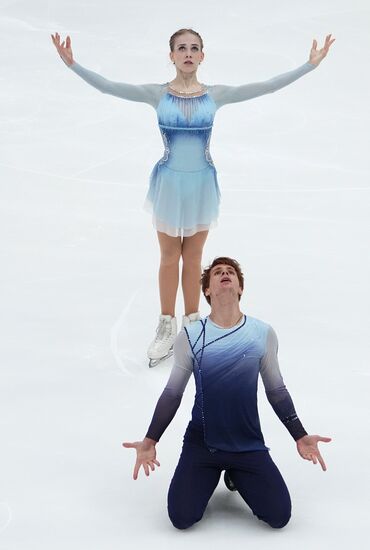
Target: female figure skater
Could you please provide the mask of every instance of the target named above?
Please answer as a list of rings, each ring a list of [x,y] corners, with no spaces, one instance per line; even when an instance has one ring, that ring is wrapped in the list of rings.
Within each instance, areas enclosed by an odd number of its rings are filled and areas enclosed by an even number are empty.
[[[203,41],[200,35],[192,29],[180,29],[170,37],[170,58],[176,69],[176,76],[170,83],[135,85],[110,81],[76,63],[73,57],[70,37],[61,43],[59,34],[52,35],[52,40],[61,58],[71,69],[88,83],[103,92],[129,100],[147,103],[156,109],[159,125],[165,148],[164,154],[152,171],[146,204],[153,214],[153,224],[157,231],[161,255],[159,274],[161,313],[155,338],[148,348],[149,366],[155,366],[158,362],[172,354],[172,348],[177,332],[175,305],[179,279],[179,262],[182,257],[182,286],[185,309],[183,327],[199,319],[198,311],[200,295],[199,285],[202,251],[210,228],[217,220],[220,196],[215,168],[209,152],[209,145],[214,117],[217,109],[226,104],[243,101],[275,91],[293,82],[318,66],[334,41],[329,34],[322,49],[317,50],[317,40],[313,41],[308,62],[295,69],[264,82],[235,86],[216,85],[210,86],[200,83],[197,78],[197,70],[204,58]]]

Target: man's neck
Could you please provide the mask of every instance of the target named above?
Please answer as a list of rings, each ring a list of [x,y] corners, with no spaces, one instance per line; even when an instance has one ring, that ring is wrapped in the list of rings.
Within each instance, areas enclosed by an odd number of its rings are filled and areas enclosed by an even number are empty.
[[[211,312],[209,316],[210,320],[215,323],[215,324],[224,328],[229,328],[236,325],[242,319],[243,315],[239,307],[239,302],[235,303],[228,304],[212,304],[211,308]]]

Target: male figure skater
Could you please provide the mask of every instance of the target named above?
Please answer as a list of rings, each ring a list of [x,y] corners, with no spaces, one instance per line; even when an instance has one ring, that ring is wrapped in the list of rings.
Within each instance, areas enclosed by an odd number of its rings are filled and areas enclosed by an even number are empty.
[[[201,280],[203,293],[211,307],[210,315],[185,327],[177,337],[174,349],[174,365],[168,382],[158,402],[144,441],[122,444],[127,448],[136,448],[137,455],[133,476],[136,480],[141,466],[147,475],[160,465],[156,458],[156,445],[177,411],[186,385],[193,372],[195,378],[196,393],[192,417],[185,434],[182,452],[169,489],[168,498],[168,512],[173,525],[180,529],[186,529],[201,519],[209,500],[219,481],[221,472],[225,471],[224,480],[229,490],[237,490],[256,516],[276,529],[288,524],[291,513],[291,502],[287,487],[264,442],[257,411],[257,384],[259,373],[264,383],[267,397],[275,412],[296,442],[298,453],[305,459],[317,463],[327,470],[318,448],[318,442],[330,442],[330,438],[307,434],[297,415],[291,398],[281,376],[277,356],[278,344],[275,332],[268,324],[241,313],[239,303],[245,283],[239,263],[229,257],[219,257],[203,272]]]

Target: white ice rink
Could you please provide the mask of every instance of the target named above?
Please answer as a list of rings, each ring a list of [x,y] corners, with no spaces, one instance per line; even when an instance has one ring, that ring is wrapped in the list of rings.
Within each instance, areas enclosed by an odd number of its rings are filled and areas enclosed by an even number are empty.
[[[0,550],[236,549],[313,550],[368,548],[369,506],[369,188],[369,98],[370,4],[365,0],[313,0],[309,3],[290,0],[203,0],[196,2],[125,0],[18,0],[0,1],[0,132],[1,234]],[[177,462],[194,395],[194,382],[189,383],[181,407],[157,448],[161,468],[148,478],[131,479],[135,452],[121,448],[121,442],[142,439],[169,373],[171,360],[149,371],[145,351],[156,327],[159,310],[157,275],[159,252],[150,217],[142,208],[152,167],[164,151],[153,108],[100,94],[63,65],[51,41],[50,33],[71,34],[75,60],[111,79],[135,83],[167,81],[175,75],[168,57],[168,38],[177,28],[191,26],[203,35],[206,58],[200,69],[200,80],[210,84],[238,84],[266,79],[305,63],[314,37],[322,44],[330,31],[337,39],[320,67],[278,93],[222,108],[217,115],[210,149],[217,168],[222,195],[220,222],[210,234],[204,253],[204,265],[220,254],[238,258],[247,276],[242,310],[271,324],[279,335],[281,371],[306,430],[334,438],[321,448],[329,470],[325,472],[300,458],[291,437],[272,410],[261,386],[259,402],[262,427],[268,446],[288,485],[293,503],[292,520],[284,530],[273,530],[257,520],[237,494],[228,492],[221,481],[201,522],[185,533],[172,527],[166,512],[167,488]],[[202,314],[208,314],[207,303],[202,300]],[[178,315],[183,313],[179,294]]]

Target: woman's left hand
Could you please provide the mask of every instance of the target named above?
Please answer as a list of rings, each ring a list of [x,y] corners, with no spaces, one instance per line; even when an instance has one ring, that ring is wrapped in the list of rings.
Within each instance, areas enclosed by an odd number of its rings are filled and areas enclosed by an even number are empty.
[[[320,65],[319,64],[324,58],[327,54],[329,50],[330,47],[335,40],[335,38],[331,38],[332,34],[330,34],[326,36],[324,47],[318,50],[317,49],[317,43],[316,39],[314,39],[310,53],[309,63],[316,65]]]

